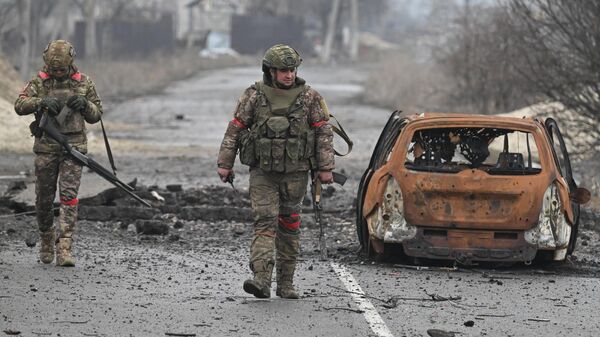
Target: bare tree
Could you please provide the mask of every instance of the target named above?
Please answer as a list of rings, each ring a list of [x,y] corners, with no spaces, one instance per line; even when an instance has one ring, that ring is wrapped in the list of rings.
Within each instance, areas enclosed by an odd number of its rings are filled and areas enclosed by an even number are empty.
[[[472,5],[469,0],[465,0],[464,5],[457,15],[454,27],[444,44],[435,48],[434,54],[437,62],[448,77],[450,85],[446,84],[441,90],[446,92],[446,104],[449,109],[465,112],[486,114],[510,111],[528,104],[528,99],[534,95],[520,73],[524,60],[522,55],[516,45],[518,41],[514,37],[514,32],[508,21],[506,11],[501,7]]]
[[[519,47],[526,60],[526,67],[521,70],[530,85],[546,95],[551,99],[562,103],[568,108],[575,110],[595,121],[600,120],[600,1],[544,0],[509,0],[508,7],[511,21],[516,31],[515,37],[519,39]]]

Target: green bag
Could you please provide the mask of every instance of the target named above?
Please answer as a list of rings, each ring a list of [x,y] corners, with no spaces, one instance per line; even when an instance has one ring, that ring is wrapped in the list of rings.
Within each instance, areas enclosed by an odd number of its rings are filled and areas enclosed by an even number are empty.
[[[240,149],[239,154],[239,158],[241,163],[245,165],[251,166],[255,166],[257,163],[257,157],[255,149],[255,140],[256,136],[255,132],[246,129],[241,131],[239,138],[239,144],[238,148]]]

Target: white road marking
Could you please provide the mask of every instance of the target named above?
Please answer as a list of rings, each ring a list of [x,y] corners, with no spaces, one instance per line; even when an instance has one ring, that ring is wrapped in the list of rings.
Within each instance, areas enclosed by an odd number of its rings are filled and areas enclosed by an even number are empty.
[[[334,262],[330,264],[345,287],[350,293],[359,309],[363,311],[363,314],[372,331],[378,336],[385,337],[393,337],[393,335],[373,305],[365,296],[363,291],[353,276],[344,266]]]

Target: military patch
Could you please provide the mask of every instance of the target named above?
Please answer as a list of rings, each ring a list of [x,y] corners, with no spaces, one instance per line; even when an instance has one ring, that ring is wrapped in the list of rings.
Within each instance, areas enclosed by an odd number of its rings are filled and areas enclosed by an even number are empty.
[[[323,113],[327,120],[330,119],[330,114],[327,106],[324,100],[324,99],[321,98],[319,101],[319,103],[323,112]]]

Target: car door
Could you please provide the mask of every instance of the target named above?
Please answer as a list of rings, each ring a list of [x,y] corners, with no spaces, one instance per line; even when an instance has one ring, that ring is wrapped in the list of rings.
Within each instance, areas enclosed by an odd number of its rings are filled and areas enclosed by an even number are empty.
[[[557,123],[554,119],[548,118],[545,122],[545,126],[548,133],[553,146],[555,156],[555,160],[556,160],[562,175],[565,179],[569,186],[570,191],[568,192],[572,192],[577,188],[575,181],[573,177],[572,169],[570,161],[564,139],[561,133]]]
[[[549,136],[553,149],[554,157],[561,174],[568,184],[569,190],[569,196],[577,189],[577,185],[573,177],[573,173],[565,142],[557,123],[553,118],[547,118],[544,125]],[[567,249],[568,254],[571,254],[575,248],[575,245],[578,232],[580,209],[580,205],[570,200],[574,215],[574,222],[572,227],[568,250]]]

